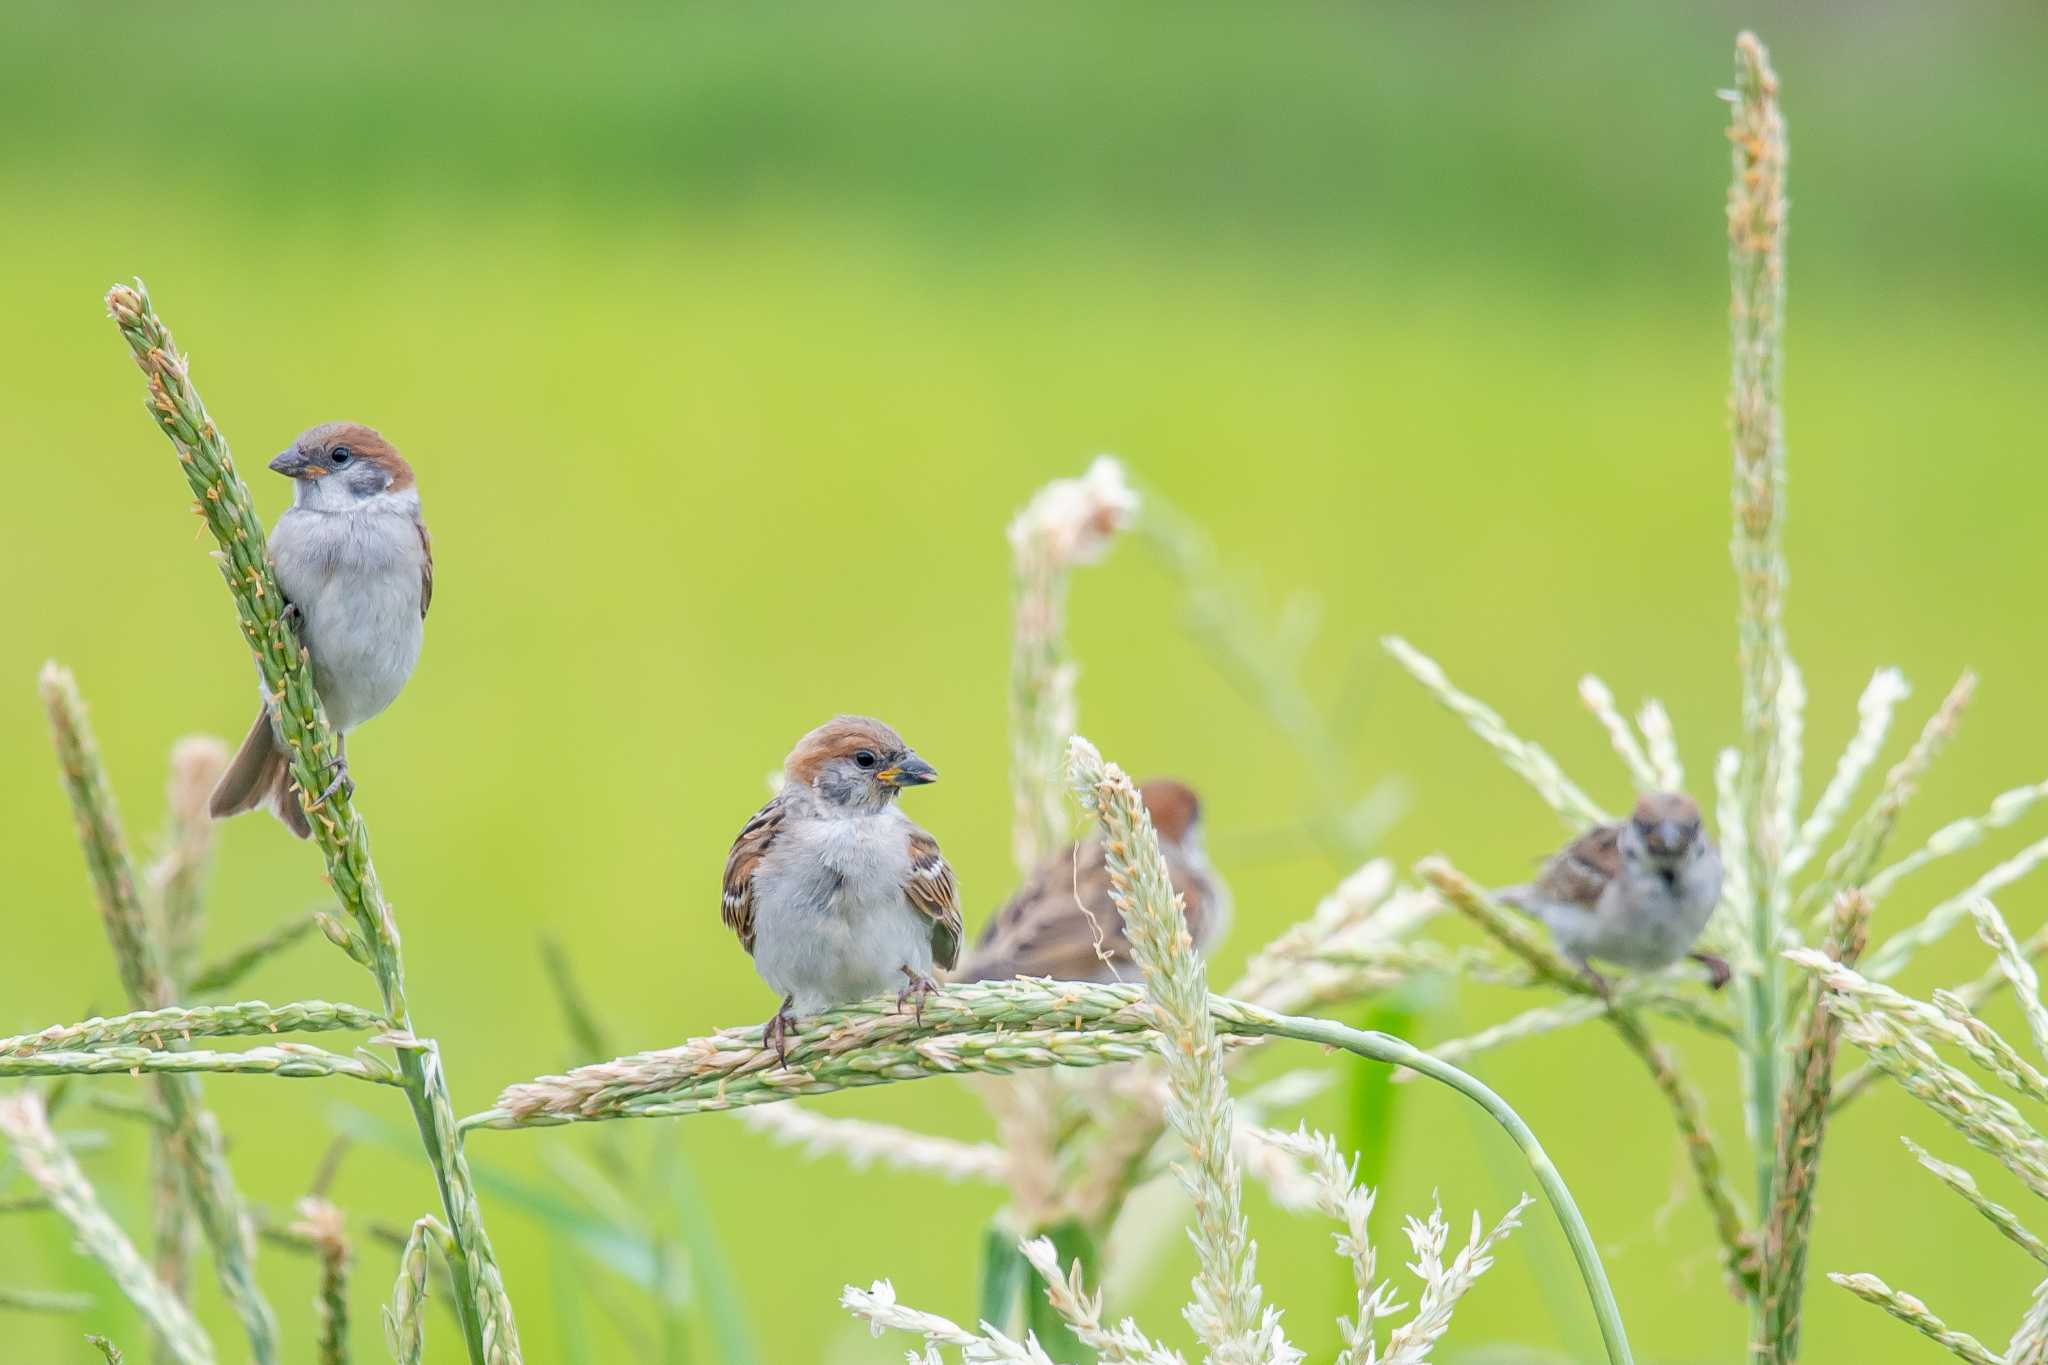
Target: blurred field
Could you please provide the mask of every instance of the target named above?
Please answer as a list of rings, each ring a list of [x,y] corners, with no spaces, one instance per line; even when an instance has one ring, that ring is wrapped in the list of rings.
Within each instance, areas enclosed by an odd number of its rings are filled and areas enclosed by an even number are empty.
[[[0,970],[0,1031],[71,1019],[120,999],[52,772],[32,673],[50,655],[77,669],[138,839],[157,825],[164,753],[181,732],[239,734],[255,701],[248,664],[137,378],[98,302],[108,282],[142,274],[247,468],[312,422],[348,415],[380,425],[417,463],[439,561],[424,667],[400,705],[350,746],[383,877],[403,925],[415,1015],[445,1046],[459,1109],[567,1060],[535,945],[560,935],[617,1032],[645,1047],[767,1014],[774,1004],[715,915],[724,849],[794,736],[836,709],[889,717],[946,776],[912,801],[959,868],[971,927],[1007,892],[1005,518],[1038,484],[1110,449],[1197,520],[1269,608],[1307,590],[1324,621],[1306,670],[1343,721],[1358,788],[1398,773],[1413,801],[1386,850],[1403,863],[1437,848],[1502,881],[1555,840],[1553,817],[1376,651],[1381,632],[1404,633],[1614,801],[1624,784],[1572,691],[1581,671],[1668,701],[1695,775],[1734,731],[1733,592],[1727,567],[1722,106],[1732,36],[1748,6],[1654,16],[1627,5],[959,8],[925,4],[737,9],[75,7],[36,0],[0,14],[1,439],[12,458],[0,575],[0,746],[11,947]],[[1906,840],[2048,769],[2041,691],[2048,208],[2039,10],[1979,4],[1925,17],[1901,7],[1768,21],[1792,128],[1792,638],[1812,692],[1810,786],[1822,780],[1872,666],[1897,662],[1918,685],[1910,726],[1965,664],[1986,679],[1965,734],[1913,810]],[[1241,911],[1223,974],[1349,870],[1294,838],[1303,765],[1182,629],[1178,585],[1136,542],[1080,579],[1073,608],[1085,730],[1130,769],[1180,772],[1201,787]],[[668,1130],[693,1161],[765,1361],[893,1361],[835,1308],[839,1286],[891,1275],[907,1302],[969,1316],[981,1226],[999,1195],[802,1161],[711,1115]],[[1719,1284],[1664,1112],[1618,1046],[1591,1033],[1503,1051],[1479,1068],[1537,1127],[1603,1239],[1641,1360],[1729,1360],[1745,1326]],[[1812,1265],[1876,1271],[1984,1338],[2002,1340],[2034,1284],[2023,1259],[1919,1177],[1893,1137],[1928,1125],[1882,1093],[1834,1129]],[[1382,1262],[1399,1251],[1394,1211],[1504,1207],[1523,1180],[1506,1145],[1447,1097],[1407,1094],[1383,1209]],[[1596,1342],[1554,1223],[1535,1215],[1453,1329],[1460,1350],[1518,1341],[1584,1360]],[[282,1210],[302,1190],[342,1103],[386,1096],[228,1078],[209,1084],[250,1196]],[[210,941],[228,946],[321,897],[314,854],[253,818],[226,832]],[[1298,1343],[1327,1354],[1346,1283],[1324,1228],[1255,1203],[1265,1276]],[[51,1221],[0,1224],[0,1283],[86,1289],[103,1299],[90,1324],[145,1354],[141,1328]],[[532,1360],[561,1360],[547,1231],[485,1196]],[[423,1164],[369,1148],[352,1154],[334,1196],[357,1216],[407,1221],[433,1200]],[[1909,1355],[1902,1330],[1820,1282],[1808,1305],[1810,1360]],[[966,1089],[933,1082],[823,1106],[978,1135],[985,1121]],[[321,944],[267,967],[249,995],[366,998],[359,972]],[[480,1134],[478,1161],[528,1175],[588,1133]],[[88,1161],[130,1228],[147,1225],[139,1143]],[[11,1359],[83,1358],[71,1320],[0,1320]],[[271,1252],[262,1276],[295,1342],[307,1339],[310,1267]],[[374,1313],[394,1258],[364,1247],[357,1286],[357,1359],[383,1359]],[[1733,1065],[1684,1037],[1724,1135],[1740,1132]],[[1177,1252],[1129,1311],[1176,1328],[1187,1260]],[[1470,990],[1421,1029],[1436,1038],[1515,1007],[1503,992]],[[2031,828],[1895,899],[1901,917],[2041,831]],[[1939,985],[1983,960],[1959,938],[1911,980]],[[2026,930],[2048,913],[2037,885],[2003,902]],[[226,1359],[238,1340],[209,1283],[201,1299]]]

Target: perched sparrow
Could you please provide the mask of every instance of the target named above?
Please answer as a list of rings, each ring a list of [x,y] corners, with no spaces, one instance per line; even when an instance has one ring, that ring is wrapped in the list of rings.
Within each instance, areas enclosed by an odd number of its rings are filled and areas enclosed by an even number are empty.
[[[1139,976],[1121,916],[1112,902],[1102,840],[1097,835],[1050,856],[986,925],[979,940],[953,979],[964,982],[1027,976],[1086,981],[1132,980]],[[1175,780],[1157,780],[1144,784],[1140,792],[1157,832],[1174,890],[1181,896],[1189,929],[1197,950],[1207,950],[1227,929],[1230,907],[1228,892],[1208,862],[1200,837],[1200,805],[1195,792]]]
[[[295,482],[294,502],[273,527],[268,547],[286,603],[285,615],[309,653],[313,680],[329,720],[341,737],[329,784],[311,804],[317,808],[348,780],[345,735],[391,705],[416,666],[433,585],[432,554],[412,468],[379,433],[361,424],[336,422],[310,428],[268,466]],[[310,836],[310,824],[290,776],[287,755],[267,702],[210,798],[211,814],[220,819],[267,803],[300,839]]]
[[[767,1026],[766,1040],[787,1060],[787,1034],[797,1018],[869,996],[899,983],[898,1007],[914,996],[920,1013],[924,997],[936,989],[932,968],[956,965],[963,928],[954,877],[934,838],[903,814],[895,800],[903,788],[935,782],[938,774],[888,726],[869,717],[839,716],[805,735],[785,759],[783,790],[746,824],[731,849],[723,877],[723,918],[753,957],[758,973],[784,999]]]
[[[1731,973],[1725,960],[1691,950],[1719,901],[1723,869],[1720,855],[1703,831],[1697,802],[1680,792],[1659,792],[1640,797],[1629,821],[1595,827],[1552,856],[1535,882],[1500,890],[1496,898],[1546,923],[1558,947],[1606,993],[1609,985],[1589,964],[1591,957],[1637,969],[1659,969],[1686,955],[1708,966],[1715,990],[1725,985]]]

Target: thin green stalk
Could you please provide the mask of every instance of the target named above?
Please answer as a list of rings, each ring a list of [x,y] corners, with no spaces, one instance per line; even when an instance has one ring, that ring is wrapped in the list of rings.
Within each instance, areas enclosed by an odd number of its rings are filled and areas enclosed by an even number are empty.
[[[324,788],[324,764],[338,752],[338,740],[321,707],[306,653],[281,615],[285,604],[266,550],[264,529],[221,433],[207,414],[183,357],[139,282],[134,286],[116,285],[107,295],[107,306],[147,381],[149,413],[171,441],[198,508],[220,549],[219,563],[275,716],[301,796]],[[472,1365],[517,1365],[520,1357],[517,1329],[454,1128],[452,1108],[434,1048],[427,1044],[400,1049],[399,1060],[412,1110],[453,1233],[463,1326]],[[331,886],[348,914],[348,923],[335,925],[347,951],[373,973],[395,1032],[411,1032],[398,930],[370,859],[367,829],[346,786],[309,815]]]
[[[0,1286],[0,1310],[60,1314],[75,1314],[90,1311],[95,1301],[87,1295],[62,1292]]]
[[[298,1207],[299,1219],[292,1229],[310,1241],[319,1259],[320,1279],[314,1303],[317,1325],[317,1365],[347,1365],[348,1316],[347,1291],[352,1251],[341,1210],[324,1198],[313,1194],[301,1200]]]
[[[961,1038],[1017,1038],[1024,1020],[1036,1021],[1038,1034],[1079,1039],[1067,1052],[1020,1047],[1015,1066],[1093,1065],[1154,1055],[1152,1017],[1137,986],[1010,981],[950,987],[927,1001],[922,1025],[896,1011],[893,998],[881,997],[811,1020],[783,1070],[756,1027],[729,1030],[658,1053],[646,1053],[508,1090],[498,1106],[461,1120],[463,1130],[540,1127],[563,1123],[696,1113],[927,1076],[958,1074],[964,1067],[942,1044]],[[1209,1012],[1219,1033],[1244,1037],[1285,1037],[1337,1048],[1377,1061],[1410,1068],[1467,1096],[1505,1129],[1527,1160],[1567,1236],[1612,1362],[1632,1361],[1620,1315],[1596,1247],[1567,1185],[1528,1126],[1502,1098],[1474,1077],[1397,1038],[1323,1020],[1276,1014],[1227,997],[1210,996]]]
[[[28,1056],[39,1052],[91,1049],[146,1041],[157,1046],[201,1036],[269,1035],[282,1032],[381,1031],[387,1022],[374,1012],[351,1005],[319,1001],[300,1001],[281,1006],[252,1001],[225,1005],[150,1009],[108,1018],[95,1017],[76,1024],[52,1026],[36,1033],[0,1038],[0,1056]]]
[[[1784,775],[1779,694],[1789,672],[1782,613],[1787,576],[1782,541],[1785,506],[1785,450],[1780,394],[1785,293],[1786,139],[1777,101],[1778,81],[1757,36],[1744,32],[1737,39],[1731,140],[1733,173],[1727,208],[1731,286],[1731,420],[1734,528],[1731,551],[1738,584],[1743,733],[1739,804],[1746,816],[1751,960],[1740,984],[1746,1007],[1745,1060],[1749,1131],[1756,1160],[1757,1208],[1772,1208],[1774,1159],[1770,1140],[1780,1095],[1782,967],[1778,955],[1784,900],[1779,868],[1790,832],[1780,828],[1776,795]]]
[[[120,1075],[147,1072],[181,1080],[196,1074],[274,1075],[295,1078],[348,1077],[377,1084],[404,1086],[403,1078],[380,1058],[364,1052],[345,1057],[302,1044],[278,1044],[238,1052],[160,1051],[134,1046],[113,1046],[91,1051],[48,1051],[25,1056],[0,1057],[0,1077],[67,1075]],[[195,1177],[188,1165],[187,1177],[202,1182],[197,1194],[212,1188],[215,1197],[224,1197],[221,1188],[228,1180],[225,1164],[209,1154],[203,1162],[209,1169],[205,1175]],[[181,1133],[191,1131],[194,1118],[211,1128],[211,1115],[179,1110],[166,1101],[172,1125]],[[210,1152],[219,1149],[217,1130],[203,1138]],[[237,1202],[237,1217],[246,1224],[247,1216]],[[230,1184],[224,1196],[233,1197]],[[166,1096],[176,1087],[165,1087]]]
[[[128,1237],[103,1208],[78,1165],[53,1132],[37,1095],[24,1091],[0,1101],[0,1132],[11,1144],[19,1164],[70,1225],[83,1252],[97,1261],[161,1339],[167,1342],[180,1365],[213,1365],[215,1352],[190,1311],[159,1282]]]
[[[1713,1220],[1721,1248],[1723,1267],[1731,1286],[1743,1296],[1753,1296],[1758,1281],[1754,1241],[1731,1190],[1699,1095],[1686,1084],[1670,1054],[1651,1036],[1634,1009],[1615,1006],[1603,1016],[1645,1066],[1670,1108],[1702,1198]],[[1418,873],[1447,901],[1527,963],[1544,983],[1573,994],[1599,998],[1591,983],[1520,917],[1503,910],[1447,861],[1437,856],[1420,863]]]
[[[1825,1006],[1822,989],[1816,981],[1800,1039],[1793,1052],[1791,1076],[1776,1131],[1774,1187],[1778,1195],[1765,1220],[1762,1243],[1763,1264],[1758,1296],[1763,1333],[1752,1345],[1752,1359],[1760,1365],[1789,1365],[1798,1359],[1807,1253],[1841,1021]],[[1837,898],[1824,953],[1843,966],[1854,966],[1865,946],[1872,901],[1860,891],[1847,891]]]
[[[161,1009],[172,1004],[172,986],[162,949],[145,916],[110,787],[75,684],[69,672],[50,663],[42,672],[41,686],[61,768],[109,938],[126,991],[139,1010]],[[168,1148],[183,1165],[183,1184],[213,1252],[218,1280],[248,1335],[256,1365],[274,1365],[278,1357],[276,1320],[255,1279],[255,1241],[244,1205],[225,1160],[223,1141],[216,1121],[204,1107],[197,1081],[187,1074],[166,1074],[158,1080],[160,1098],[174,1125]],[[46,1058],[0,1058],[0,1074],[61,1074],[36,1069]],[[181,1069],[167,1064],[147,1069],[171,1072]],[[152,1053],[151,1057],[176,1058],[178,1053]],[[62,1070],[86,1070],[84,1061]]]

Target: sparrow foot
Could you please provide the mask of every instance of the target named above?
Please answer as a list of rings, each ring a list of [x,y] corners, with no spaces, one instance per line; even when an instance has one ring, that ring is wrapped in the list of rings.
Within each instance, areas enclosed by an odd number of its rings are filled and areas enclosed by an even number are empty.
[[[1687,955],[1693,960],[1708,968],[1710,989],[1718,991],[1724,988],[1731,979],[1732,971],[1726,960],[1716,955],[1703,952],[1694,952]]]
[[[929,976],[916,971],[906,964],[899,968],[910,981],[897,997],[897,1009],[900,1014],[907,1003],[911,1003],[916,1024],[922,1027],[922,1010],[925,999],[939,990],[938,983]]]
[[[322,771],[333,772],[333,776],[327,785],[311,804],[311,808],[319,810],[338,791],[345,787],[348,795],[352,798],[355,790],[345,756],[340,756],[323,766]]]
[[[1611,1003],[1614,998],[1612,983],[1588,963],[1581,962],[1577,964],[1581,973],[1599,996]]]
[[[764,1044],[775,1049],[780,1064],[786,1067],[788,1063],[788,1036],[796,1027],[796,1021],[790,1010],[794,995],[786,995],[776,1013],[764,1026]]]
[[[296,639],[303,640],[304,626],[304,616],[297,604],[288,602],[280,614],[280,619],[288,628]]]

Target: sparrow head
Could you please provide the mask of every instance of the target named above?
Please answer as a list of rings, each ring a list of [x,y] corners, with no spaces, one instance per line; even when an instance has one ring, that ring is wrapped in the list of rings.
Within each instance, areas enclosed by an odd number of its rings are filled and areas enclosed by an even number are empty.
[[[784,762],[785,780],[811,791],[828,804],[870,811],[884,810],[904,788],[936,782],[938,772],[906,745],[899,735],[887,725],[873,718],[841,715],[812,730],[800,740]]]
[[[1163,845],[1177,845],[1189,842],[1199,836],[1200,804],[1198,796],[1190,787],[1174,779],[1154,779],[1140,786],[1140,796],[1152,820],[1156,832]]]
[[[1691,797],[1679,792],[1655,792],[1643,795],[1638,801],[1623,832],[1624,851],[1663,866],[1674,866],[1705,851],[1699,806]]]
[[[295,504],[315,510],[342,511],[386,493],[416,496],[413,470],[395,448],[373,428],[354,422],[332,422],[310,428],[268,464],[270,469],[296,481]]]

